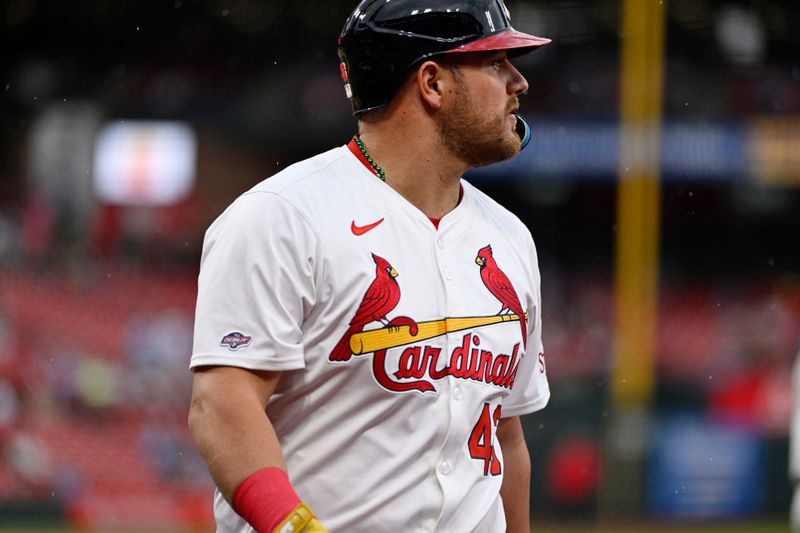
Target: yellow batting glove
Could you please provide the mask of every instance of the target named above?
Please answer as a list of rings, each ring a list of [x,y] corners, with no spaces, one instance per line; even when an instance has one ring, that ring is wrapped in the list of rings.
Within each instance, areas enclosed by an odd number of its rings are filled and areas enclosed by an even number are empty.
[[[317,518],[313,518],[304,529],[301,529],[302,533],[329,533],[328,531]]]
[[[293,510],[281,524],[280,523],[273,533],[329,533],[327,529],[323,526],[319,520],[314,517],[313,513],[307,505],[301,503]]]

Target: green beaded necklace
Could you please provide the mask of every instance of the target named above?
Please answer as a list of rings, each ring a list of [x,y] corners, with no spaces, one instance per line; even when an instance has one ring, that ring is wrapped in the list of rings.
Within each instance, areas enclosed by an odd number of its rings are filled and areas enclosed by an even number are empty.
[[[366,150],[358,134],[357,133],[354,137],[355,142],[364,157],[381,180],[385,182],[385,173],[382,169],[371,157]]]

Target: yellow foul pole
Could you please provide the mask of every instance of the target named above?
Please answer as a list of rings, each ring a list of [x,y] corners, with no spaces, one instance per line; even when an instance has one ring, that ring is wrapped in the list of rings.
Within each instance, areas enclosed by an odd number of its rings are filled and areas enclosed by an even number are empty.
[[[655,386],[655,349],[659,243],[660,237],[660,136],[662,111],[665,2],[658,0],[623,0],[621,91],[620,165],[617,205],[616,286],[616,328],[615,361],[611,385],[611,397],[614,410],[619,412],[646,407],[652,399]]]
[[[616,325],[613,370],[609,389],[612,415],[609,421],[605,450],[606,466],[614,475],[606,476],[599,500],[599,514],[609,519],[634,518],[642,509],[641,489],[649,429],[648,407],[655,394],[655,355],[660,205],[660,138],[662,103],[665,4],[659,0],[622,0],[620,161],[617,204],[616,279]]]

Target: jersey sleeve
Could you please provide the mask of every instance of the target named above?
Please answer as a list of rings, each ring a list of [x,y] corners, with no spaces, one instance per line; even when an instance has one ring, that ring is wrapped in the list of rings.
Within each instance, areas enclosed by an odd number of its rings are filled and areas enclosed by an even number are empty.
[[[546,371],[542,333],[541,283],[536,250],[533,240],[529,235],[530,245],[529,272],[529,279],[532,289],[532,298],[527,303],[529,317],[528,326],[528,337],[525,355],[519,365],[511,392],[504,400],[502,411],[503,417],[519,416],[537,411],[545,407],[550,397],[550,391]]]
[[[286,200],[271,192],[249,192],[237,199],[211,226],[205,235],[199,276],[191,368],[208,365],[236,366],[256,370],[282,371],[305,368],[302,323],[315,303],[315,274],[318,238],[309,221]]]

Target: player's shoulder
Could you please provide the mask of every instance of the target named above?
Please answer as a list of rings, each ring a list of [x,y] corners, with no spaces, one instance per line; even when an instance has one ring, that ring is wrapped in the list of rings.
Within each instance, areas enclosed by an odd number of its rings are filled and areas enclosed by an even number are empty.
[[[309,216],[313,215],[315,206],[328,203],[336,203],[336,195],[340,193],[341,188],[336,185],[344,174],[342,167],[346,165],[348,150],[343,147],[338,147],[290,165],[277,173],[261,181],[238,197],[233,203],[231,207],[250,205],[252,209],[264,208],[273,204],[287,204]]]
[[[257,184],[244,194],[265,193],[270,193],[285,197],[291,197],[299,194],[306,195],[320,190],[319,185],[329,182],[339,173],[338,167],[342,164],[347,155],[346,149],[342,147],[337,147],[304,160],[295,163]]]
[[[283,225],[287,225],[289,220],[302,219],[309,221],[313,218],[313,208],[308,205],[318,204],[323,200],[313,198],[325,195],[325,191],[335,190],[328,181],[334,181],[339,173],[336,166],[347,154],[339,147],[298,162],[260,182],[236,198],[215,221],[208,230],[212,231],[224,225],[237,227],[248,226],[254,223],[256,227],[280,219]]]
[[[469,195],[470,202],[473,204],[475,212],[482,218],[484,223],[495,226],[498,230],[510,236],[522,238],[532,241],[530,230],[519,218],[519,217],[495,200],[466,180],[461,180],[465,195]]]

